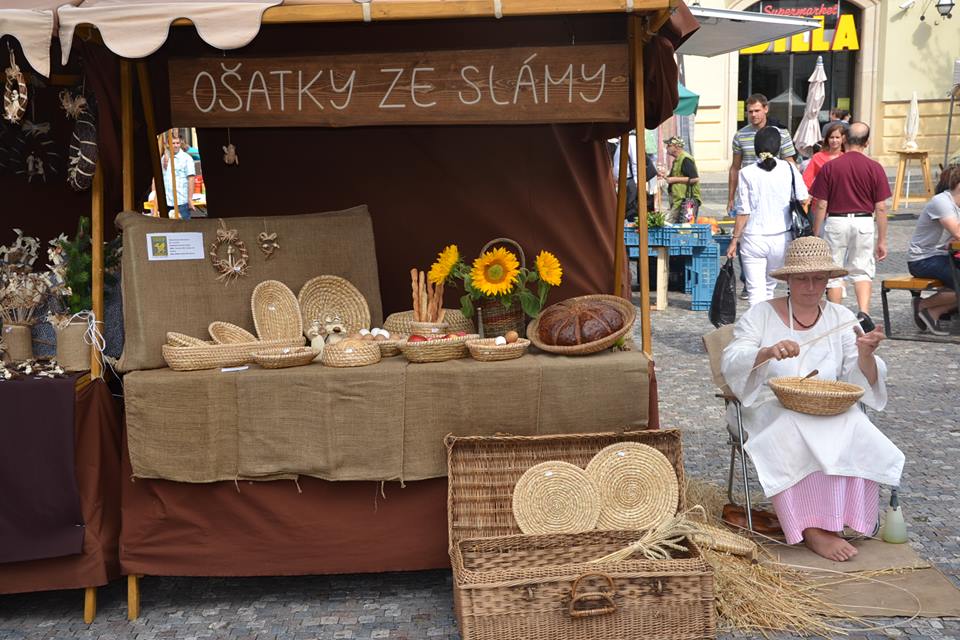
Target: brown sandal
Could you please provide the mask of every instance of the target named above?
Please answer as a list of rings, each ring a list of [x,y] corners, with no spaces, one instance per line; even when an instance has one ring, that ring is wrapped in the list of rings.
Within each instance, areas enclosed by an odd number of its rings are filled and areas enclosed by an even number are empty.
[[[751,513],[753,528],[757,533],[768,534],[781,534],[782,530],[776,515],[760,509],[751,509]],[[743,529],[748,529],[748,525],[745,510],[743,506],[728,503],[723,507],[722,516],[722,520],[727,523]]]

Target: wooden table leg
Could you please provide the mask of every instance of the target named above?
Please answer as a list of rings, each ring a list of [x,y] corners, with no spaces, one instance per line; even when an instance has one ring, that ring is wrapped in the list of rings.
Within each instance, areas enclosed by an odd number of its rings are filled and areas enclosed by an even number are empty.
[[[906,159],[901,156],[899,160],[895,182],[892,207],[893,211],[896,211],[899,207],[904,180],[904,178],[906,167]]]
[[[655,310],[663,310],[667,309],[668,303],[667,297],[669,266],[668,250],[667,247],[656,247],[657,253],[657,277],[656,284],[657,288]]]
[[[94,620],[96,616],[97,600],[97,587],[86,587],[84,593],[84,608],[83,619],[85,624],[91,624]]]
[[[134,575],[128,575],[128,620],[132,621],[137,619],[139,617],[140,601],[139,578],[142,576]]]
[[[926,192],[926,198],[928,199],[933,197],[933,184],[929,158],[929,155],[924,155],[921,159],[921,164]]]

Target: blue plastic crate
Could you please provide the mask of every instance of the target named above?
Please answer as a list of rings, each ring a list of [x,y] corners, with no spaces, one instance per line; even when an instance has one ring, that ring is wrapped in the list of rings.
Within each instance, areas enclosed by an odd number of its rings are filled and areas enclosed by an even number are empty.
[[[694,259],[693,263],[686,270],[686,275],[688,279],[689,292],[692,296],[691,306],[692,310],[708,310],[710,305],[716,280],[719,273],[719,259],[715,256],[704,256],[698,259]]]
[[[685,268],[685,293],[692,293],[694,287],[698,282],[702,282],[708,279],[714,283],[719,273],[719,247],[715,244],[708,247],[698,247],[693,250],[691,263]],[[697,277],[693,276],[698,273]]]
[[[667,226],[648,229],[648,243],[652,246],[665,246],[669,248],[671,255],[675,255],[675,249],[679,249],[706,246],[712,244],[712,233],[710,225],[704,224],[692,224],[688,225]],[[690,255],[685,250],[681,254]]]
[[[714,235],[713,238],[717,246],[720,255],[725,255],[728,249],[732,239],[732,236],[728,234],[721,235]]]

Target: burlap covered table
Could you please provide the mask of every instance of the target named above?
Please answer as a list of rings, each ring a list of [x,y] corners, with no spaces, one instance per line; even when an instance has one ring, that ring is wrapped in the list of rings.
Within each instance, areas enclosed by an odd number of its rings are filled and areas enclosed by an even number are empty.
[[[342,369],[314,365],[280,370],[265,370],[254,366],[239,372],[204,371],[179,373],[167,369],[132,372],[124,378],[128,443],[133,473],[138,477],[201,483],[228,480],[304,475],[330,480],[415,480],[445,476],[446,468],[443,438],[447,433],[466,435],[572,433],[644,428],[648,423],[648,359],[639,350],[574,358],[535,353],[516,360],[487,363],[467,359],[427,364],[410,364],[402,358],[390,358],[370,367]]]

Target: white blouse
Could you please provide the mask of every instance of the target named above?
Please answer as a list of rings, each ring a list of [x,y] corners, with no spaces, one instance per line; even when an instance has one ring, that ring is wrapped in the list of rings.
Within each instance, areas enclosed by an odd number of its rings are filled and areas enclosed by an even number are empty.
[[[779,361],[772,359],[752,372],[758,349],[788,338],[802,344],[855,319],[854,313],[842,306],[825,301],[822,316],[812,328],[804,330],[785,325],[768,300],[751,307],[735,325],[733,340],[723,352],[721,370],[729,387],[741,401],[744,427],[748,435],[745,449],[756,467],[761,485],[768,497],[786,490],[814,471],[826,474],[859,477],[894,486],[899,484],[905,457],[902,452],[876,428],[857,403],[844,413],[834,416],[813,416],[788,410],[782,406],[765,382],[776,376],[804,376],[814,369],[819,371],[817,379],[849,381],[866,389],[860,402],[881,411],[887,403],[885,363],[877,357],[877,383],[871,386],[860,369],[854,329],[840,331],[800,349],[800,356]],[[735,425],[736,416],[732,405],[728,411],[728,420]]]
[[[768,235],[782,234],[791,228],[791,219],[789,204],[792,192],[791,173],[793,173],[797,199],[804,202],[808,197],[806,186],[799,172],[791,163],[778,159],[776,167],[768,172],[756,164],[748,165],[740,171],[738,185],[738,198],[740,206],[736,214],[750,216],[744,231],[745,234]]]

